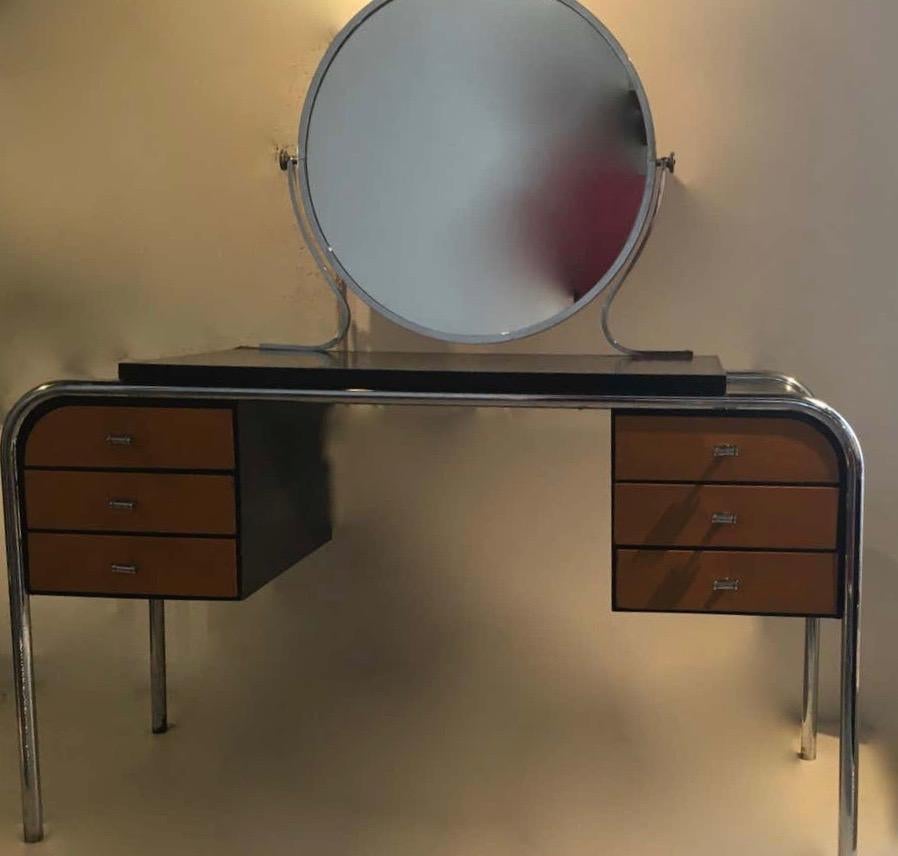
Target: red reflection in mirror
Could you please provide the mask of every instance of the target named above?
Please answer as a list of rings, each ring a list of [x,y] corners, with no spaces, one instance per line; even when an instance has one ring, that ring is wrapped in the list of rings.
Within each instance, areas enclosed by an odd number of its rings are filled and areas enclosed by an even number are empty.
[[[636,172],[623,158],[614,156],[607,151],[580,151],[563,152],[553,159],[554,164],[539,183],[540,190],[526,204],[526,231],[529,238],[530,252],[539,266],[575,300],[580,299],[602,279],[623,250],[637,217],[645,188],[645,175]]]

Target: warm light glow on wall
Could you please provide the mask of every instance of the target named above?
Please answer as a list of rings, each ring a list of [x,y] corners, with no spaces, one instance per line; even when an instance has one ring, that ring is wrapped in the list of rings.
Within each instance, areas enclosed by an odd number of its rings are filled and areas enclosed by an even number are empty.
[[[799,771],[788,750],[800,697],[801,622],[609,616],[607,422],[588,413],[516,415],[513,431],[503,417],[391,411],[336,417],[333,450],[341,541],[314,576],[299,576],[234,613],[201,605],[171,608],[174,643],[189,652],[198,694],[226,689],[248,712],[239,737],[261,740],[251,690],[271,668],[285,674],[323,650],[339,653],[362,640],[356,673],[316,673],[291,706],[269,711],[287,729],[287,711],[306,710],[288,749],[315,754],[297,784],[278,744],[249,758],[227,754],[230,772],[267,778],[265,759],[312,802],[301,810],[293,793],[270,816],[300,818],[321,853],[463,856],[594,853],[602,835],[618,835],[619,854],[667,853],[660,844],[640,851],[641,799],[653,800],[652,823],[671,842],[708,834],[712,853],[740,853],[745,828],[717,829],[705,810],[712,803],[745,826],[769,824],[784,838],[781,853],[831,852],[831,829],[802,826],[803,811],[818,819],[835,804],[834,744],[826,732],[837,691],[835,625],[824,631],[821,766]],[[0,12],[0,114],[3,122],[0,197],[0,407],[49,377],[113,376],[117,358],[208,350],[263,341],[309,341],[334,328],[332,301],[300,244],[273,152],[296,139],[299,105],[329,40],[363,4],[348,0],[257,0],[251,3],[6,0]],[[847,414],[861,435],[871,476],[867,503],[863,715],[876,728],[861,787],[868,852],[894,853],[893,812],[898,749],[894,616],[898,595],[896,408],[895,165],[898,2],[591,0],[587,5],[615,32],[639,70],[652,104],[660,151],[676,149],[680,165],[647,248],[616,308],[615,325],[622,339],[720,354],[727,368],[786,369]],[[49,678],[68,674],[59,657],[84,630],[126,613],[138,629],[127,656],[144,663],[144,610],[65,601],[37,606]],[[589,352],[601,346],[596,306],[559,327],[507,350]],[[356,304],[357,346],[387,350],[446,347],[402,331]],[[124,642],[101,636],[74,654],[79,676],[101,685],[100,664]],[[410,621],[422,644],[414,651],[398,648],[390,631]],[[241,781],[228,810],[265,810]],[[784,804],[769,783],[790,777],[801,803]],[[233,734],[212,732],[207,751],[237,752]],[[756,742],[778,728],[782,744],[759,760]],[[336,818],[357,837],[332,841],[325,836]],[[217,661],[255,668],[231,683]],[[300,704],[319,693],[331,721]],[[14,781],[8,778],[6,818],[12,818]],[[528,833],[516,838],[502,831],[518,821]]]

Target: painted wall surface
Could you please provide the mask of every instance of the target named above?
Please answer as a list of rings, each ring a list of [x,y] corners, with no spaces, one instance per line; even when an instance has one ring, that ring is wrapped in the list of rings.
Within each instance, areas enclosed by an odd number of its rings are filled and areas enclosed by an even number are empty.
[[[826,817],[814,853],[830,851],[833,777],[809,783],[807,802],[795,807],[738,771],[748,764],[720,772],[733,743],[770,740],[764,724],[786,736],[775,761],[788,757],[800,692],[802,623],[782,620],[617,616],[609,615],[609,427],[605,414],[361,410],[335,412],[331,444],[339,518],[336,542],[242,606],[172,605],[170,615],[173,693],[182,690],[182,714],[214,687],[239,714],[229,738],[247,737],[254,695],[298,681],[307,688],[275,709],[258,752],[308,757],[315,742],[289,743],[295,711],[321,697],[320,715],[300,723],[325,744],[302,769],[324,809],[307,823],[324,837],[329,800],[358,809],[354,838],[314,852],[421,853],[589,852],[599,827],[616,830],[619,853],[664,853],[668,835],[688,840],[690,812],[713,799],[728,823],[707,833],[709,854],[794,816]],[[293,224],[275,149],[294,140],[299,106],[321,53],[360,4],[346,0],[143,0],[4,0],[0,10],[0,407],[47,378],[113,376],[117,359],[330,337],[336,313]],[[898,313],[894,227],[898,188],[895,34],[898,6],[888,0],[594,1],[587,4],[614,32],[637,66],[653,106],[660,153],[675,148],[680,163],[649,245],[615,309],[615,331],[630,343],[719,354],[728,369],[771,368],[799,376],[854,424],[865,448],[869,474],[864,602],[863,719],[871,753],[862,794],[878,793],[877,840],[898,847],[898,635],[898,454],[894,373]],[[135,603],[44,599],[35,603],[37,647],[51,710],[65,709],[64,690],[88,705],[91,691],[114,706],[113,678],[143,687],[143,610]],[[595,306],[553,331],[505,347],[520,352],[602,351]],[[404,331],[355,304],[358,347],[390,350],[447,348]],[[837,625],[824,629],[822,717],[827,731],[837,715]],[[12,770],[13,725],[7,696],[0,744]],[[15,780],[7,778],[0,819],[15,824]],[[211,741],[206,749],[222,764],[255,770]],[[656,807],[627,829],[643,798]],[[449,805],[457,824],[433,820]],[[429,846],[439,826],[446,850]],[[355,786],[333,784],[348,769]],[[104,800],[101,781],[84,791]]]

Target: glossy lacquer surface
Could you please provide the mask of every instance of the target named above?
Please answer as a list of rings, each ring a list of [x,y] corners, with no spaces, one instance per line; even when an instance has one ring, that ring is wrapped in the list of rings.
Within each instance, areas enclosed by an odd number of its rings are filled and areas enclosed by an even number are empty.
[[[726,375],[717,357],[696,357],[691,360],[636,359],[631,357],[585,354],[433,353],[372,352],[303,352],[243,347],[219,352],[159,359],[126,361],[119,364],[120,381],[134,384],[269,389],[340,390],[369,390],[415,393],[559,395],[723,396],[726,391]]]

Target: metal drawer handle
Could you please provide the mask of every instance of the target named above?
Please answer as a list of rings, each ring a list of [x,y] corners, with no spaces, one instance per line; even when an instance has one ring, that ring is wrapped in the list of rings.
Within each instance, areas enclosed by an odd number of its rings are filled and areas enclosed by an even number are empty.
[[[713,581],[712,588],[713,592],[738,592],[740,589],[741,581],[737,579],[719,579]]]
[[[126,447],[132,445],[135,439],[131,436],[126,434],[109,434],[106,438],[106,443],[112,446],[122,446]]]
[[[111,572],[115,574],[130,575],[135,575],[138,571],[138,567],[133,564],[123,564],[113,563],[111,566]]]
[[[719,444],[714,446],[713,455],[716,458],[732,458],[739,457],[741,451],[738,446],[731,444]]]
[[[108,502],[108,506],[111,510],[133,512],[136,507],[136,501],[127,499],[110,499]]]
[[[713,525],[735,525],[738,520],[737,514],[732,512],[717,512],[712,514],[711,521]]]

